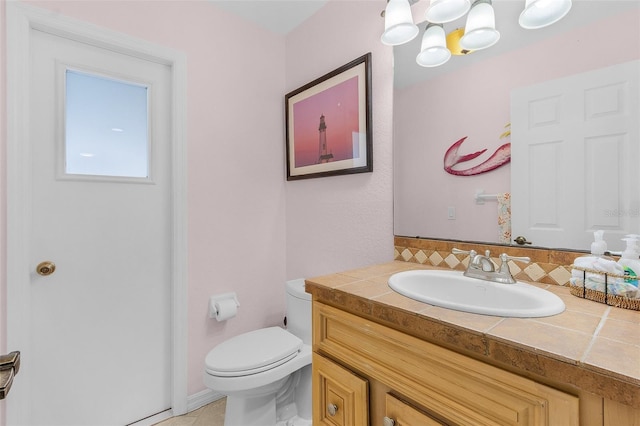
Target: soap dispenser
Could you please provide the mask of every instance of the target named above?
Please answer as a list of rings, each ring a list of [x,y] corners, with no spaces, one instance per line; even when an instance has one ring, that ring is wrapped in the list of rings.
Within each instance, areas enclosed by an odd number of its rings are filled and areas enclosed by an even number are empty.
[[[604,292],[605,288],[606,274],[623,276],[623,267],[613,259],[603,254],[607,251],[607,245],[603,238],[604,231],[598,230],[594,232],[594,241],[591,245],[591,254],[575,258],[573,263],[576,268],[572,269],[572,275],[571,282],[576,285],[584,286],[590,289]],[[612,278],[607,281],[609,286],[620,284],[617,281],[623,282],[621,278]]]
[[[640,273],[640,254],[638,251],[638,240],[636,235],[621,239],[626,242],[626,248],[622,253],[621,257],[618,262],[624,269],[624,276],[632,276],[636,278],[625,278],[626,282],[638,288],[638,276]]]
[[[598,257],[603,257],[607,249],[607,245],[603,238],[604,232],[603,230],[594,231],[594,241],[591,245],[591,254]]]
[[[610,259],[603,254],[607,251],[607,245],[603,238],[604,232],[603,230],[594,231],[594,242],[591,243],[591,255],[577,257],[574,261],[574,266],[590,269],[595,269],[595,264],[597,260],[601,258]]]

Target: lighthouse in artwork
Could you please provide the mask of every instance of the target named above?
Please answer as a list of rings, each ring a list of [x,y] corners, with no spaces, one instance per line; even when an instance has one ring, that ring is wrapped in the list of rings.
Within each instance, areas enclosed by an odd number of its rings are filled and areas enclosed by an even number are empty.
[[[327,151],[326,128],[325,117],[323,113],[320,118],[319,131],[319,158],[318,163],[327,163],[333,159],[333,154]]]

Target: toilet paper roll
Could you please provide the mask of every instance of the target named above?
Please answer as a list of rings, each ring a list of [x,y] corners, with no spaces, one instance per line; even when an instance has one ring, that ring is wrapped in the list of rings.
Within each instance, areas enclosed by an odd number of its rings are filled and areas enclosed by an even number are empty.
[[[237,312],[237,306],[235,300],[231,299],[223,299],[221,300],[216,300],[214,305],[216,313],[215,317],[217,321],[222,321],[227,320],[236,316]]]

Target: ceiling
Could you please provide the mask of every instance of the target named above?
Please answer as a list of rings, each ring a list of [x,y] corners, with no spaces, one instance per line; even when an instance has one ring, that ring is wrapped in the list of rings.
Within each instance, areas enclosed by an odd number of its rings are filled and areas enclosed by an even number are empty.
[[[329,0],[208,0],[214,3],[219,7],[255,23],[273,32],[280,34],[286,34],[292,30],[312,15],[323,6]]]
[[[639,0],[573,0],[573,6],[568,15],[556,24],[548,27],[536,30],[525,30],[518,25],[518,17],[524,7],[525,0],[493,0],[497,30],[501,33],[501,38],[495,46],[463,57],[455,56],[442,66],[433,68],[424,68],[416,64],[415,59],[420,49],[421,35],[426,25],[423,17],[430,0],[411,0],[413,17],[421,30],[420,35],[404,45],[394,47],[394,84],[397,89],[476,63],[496,54],[501,54],[558,34],[567,30],[622,11],[626,8],[637,7]],[[278,34],[287,34],[323,7],[329,0],[209,0],[221,8],[242,17]],[[447,33],[465,25],[465,17],[443,25]],[[380,36],[384,28],[384,21],[380,17]]]

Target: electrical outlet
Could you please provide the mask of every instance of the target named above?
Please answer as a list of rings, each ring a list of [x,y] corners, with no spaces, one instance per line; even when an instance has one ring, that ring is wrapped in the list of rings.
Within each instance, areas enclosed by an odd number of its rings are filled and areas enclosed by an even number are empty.
[[[447,212],[447,216],[448,220],[455,220],[456,218],[455,207],[451,206],[449,206]]]

